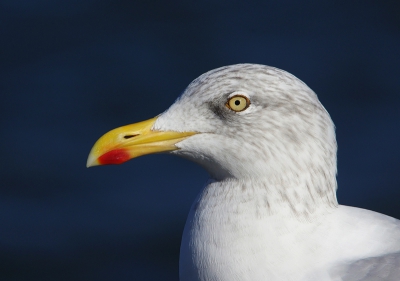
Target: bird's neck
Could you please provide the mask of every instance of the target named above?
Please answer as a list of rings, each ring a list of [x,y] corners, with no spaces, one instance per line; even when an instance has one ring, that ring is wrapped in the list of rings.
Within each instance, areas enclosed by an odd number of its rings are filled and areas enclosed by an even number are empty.
[[[199,195],[196,203],[204,208],[210,208],[213,204],[226,205],[225,208],[231,208],[233,213],[235,209],[243,208],[248,212],[253,212],[254,217],[282,216],[301,219],[309,219],[314,215],[336,208],[338,205],[336,197],[336,180],[327,183],[325,178],[321,176],[320,180],[309,178],[292,177],[290,181],[281,178],[259,179],[236,179],[230,178],[219,181],[210,180]]]
[[[267,276],[269,280],[284,280],[276,277],[276,273],[286,274],[284,270],[275,269],[284,261],[290,264],[300,264],[301,257],[293,256],[293,252],[298,253],[303,253],[302,244],[293,242],[297,239],[301,241],[311,238],[315,230],[315,225],[320,225],[329,214],[334,213],[336,198],[330,200],[324,196],[316,196],[304,186],[282,185],[276,182],[227,179],[222,181],[211,181],[205,186],[192,206],[185,228],[181,246],[180,269],[181,280],[218,280],[233,280],[230,275],[224,275],[225,272],[234,272],[239,280],[258,280],[259,276]]]

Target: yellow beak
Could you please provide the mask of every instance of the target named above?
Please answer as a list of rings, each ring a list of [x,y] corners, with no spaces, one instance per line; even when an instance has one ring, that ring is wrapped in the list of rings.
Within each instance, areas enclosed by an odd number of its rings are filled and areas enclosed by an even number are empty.
[[[157,117],[137,123],[120,127],[110,131],[102,136],[94,145],[89,154],[87,162],[87,167],[99,165],[116,164],[121,164],[133,158],[148,154],[164,152],[176,150],[178,149],[175,144],[197,133],[195,132],[154,131],[151,130],[157,118]]]

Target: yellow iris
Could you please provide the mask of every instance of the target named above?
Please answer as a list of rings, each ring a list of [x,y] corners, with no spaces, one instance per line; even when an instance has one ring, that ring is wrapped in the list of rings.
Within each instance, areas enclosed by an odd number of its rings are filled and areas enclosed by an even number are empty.
[[[241,95],[237,95],[230,98],[229,99],[226,104],[227,107],[232,110],[236,112],[240,112],[243,111],[248,108],[250,104],[250,100],[246,97]]]

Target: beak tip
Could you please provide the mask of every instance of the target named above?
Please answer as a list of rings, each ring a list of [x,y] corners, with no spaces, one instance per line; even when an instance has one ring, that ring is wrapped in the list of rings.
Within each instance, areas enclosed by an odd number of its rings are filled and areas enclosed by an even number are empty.
[[[99,163],[96,157],[95,157],[91,154],[89,154],[86,165],[87,169],[88,168],[99,165]]]

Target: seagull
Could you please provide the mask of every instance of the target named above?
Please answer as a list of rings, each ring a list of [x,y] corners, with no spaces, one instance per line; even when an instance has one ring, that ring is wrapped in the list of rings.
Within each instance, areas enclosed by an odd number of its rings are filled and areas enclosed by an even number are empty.
[[[208,171],[210,178],[197,197],[191,208],[183,233],[180,251],[179,274],[181,281],[317,281],[400,280],[400,221],[388,216],[364,209],[339,205],[336,198],[337,148],[334,125],[329,114],[320,102],[316,94],[303,82],[289,73],[273,67],[255,64],[237,64],[214,69],[200,76],[189,84],[183,93],[168,110],[154,118],[112,130],[101,137],[94,145],[88,157],[87,166],[120,164],[138,156],[154,153],[168,153],[180,156],[196,162]]]

